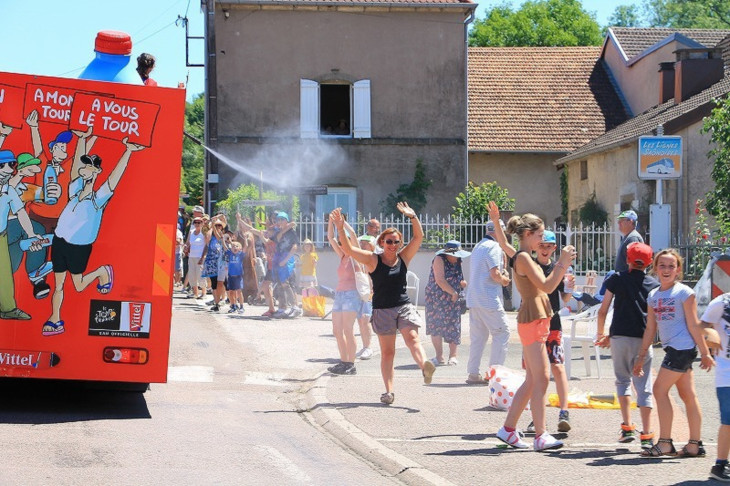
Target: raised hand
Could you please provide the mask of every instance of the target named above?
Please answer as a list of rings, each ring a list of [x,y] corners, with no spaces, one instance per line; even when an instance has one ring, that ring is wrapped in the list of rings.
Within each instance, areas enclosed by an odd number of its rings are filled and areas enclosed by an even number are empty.
[[[29,127],[38,127],[38,118],[39,116],[37,110],[33,110],[28,116],[26,119],[26,123],[27,123]]]
[[[495,222],[500,219],[500,212],[496,202],[492,201],[488,201],[490,202],[487,205],[487,209],[490,219],[494,222]]]
[[[398,202],[396,206],[397,208],[405,217],[410,218],[416,217],[416,215],[415,211],[411,208],[409,206],[406,202]]]

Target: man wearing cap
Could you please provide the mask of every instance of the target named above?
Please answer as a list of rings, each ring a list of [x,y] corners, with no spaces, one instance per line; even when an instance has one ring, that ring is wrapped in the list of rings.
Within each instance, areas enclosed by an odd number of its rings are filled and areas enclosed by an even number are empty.
[[[643,238],[636,230],[638,215],[632,210],[627,210],[620,213],[618,217],[618,228],[622,236],[620,244],[618,248],[614,268],[616,272],[620,272],[628,270],[628,266],[626,256],[626,250],[629,244],[635,242],[644,242]]]
[[[32,177],[39,173],[41,161],[28,153],[20,153],[17,158],[16,174],[11,177],[9,184],[18,194],[24,204],[34,201],[43,201],[46,197],[57,198],[61,195],[61,187],[56,183],[48,183],[45,189],[32,183],[26,184],[23,179]],[[34,298],[39,299],[47,297],[50,292],[50,287],[44,279],[52,270],[52,263],[47,259],[48,251],[44,249],[43,251],[29,252],[25,259],[25,267],[29,279],[33,285]],[[17,271],[23,259],[24,252],[20,245],[22,240],[29,239],[16,216],[10,215],[8,223],[8,242],[13,273]],[[35,234],[43,235],[44,227],[39,223],[31,218],[31,223]],[[52,235],[44,235],[41,243],[45,246],[49,246]]]
[[[505,268],[504,253],[495,239],[495,227],[493,221],[488,221],[486,225],[487,234],[473,249],[470,259],[470,284],[467,288],[466,301],[469,312],[469,319],[471,344],[467,369],[468,375],[467,384],[484,384],[488,383],[480,373],[480,363],[487,340],[491,333],[492,341],[489,366],[496,364],[503,365],[506,358],[509,336],[509,331],[503,303],[503,287],[508,286],[511,280]],[[504,229],[504,223],[499,219],[500,226]]]
[[[22,227],[30,238],[38,238],[34,231],[28,215],[18,194],[8,183],[14,172],[18,160],[10,150],[0,150],[0,319],[23,320],[29,320],[31,316],[17,307],[15,299],[15,288],[8,244],[8,218],[12,214],[17,216]],[[36,242],[30,246],[30,251],[39,251],[40,243]]]
[[[71,181],[70,169],[64,163],[68,157],[68,145],[73,139],[73,133],[69,131],[63,131],[58,133],[53,141],[49,142],[48,146],[52,157],[48,158],[45,154],[38,124],[38,112],[35,110],[28,115],[26,122],[30,129],[33,148],[33,155],[43,162],[41,169],[35,176],[34,184],[43,188],[44,182],[44,175],[47,167],[52,165],[56,174],[56,181],[60,188],[67,188]],[[49,204],[35,200],[28,205],[28,211],[32,218],[44,225],[44,233],[52,233],[56,226],[59,217],[64,206],[59,198],[55,204]]]

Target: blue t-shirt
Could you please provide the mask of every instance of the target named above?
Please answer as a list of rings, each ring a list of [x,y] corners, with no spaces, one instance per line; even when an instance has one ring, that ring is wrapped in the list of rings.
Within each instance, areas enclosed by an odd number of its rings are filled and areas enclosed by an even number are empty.
[[[695,348],[695,343],[689,331],[684,311],[683,304],[694,292],[691,288],[678,282],[669,289],[663,291],[658,287],[650,292],[647,301],[647,305],[652,308],[655,315],[660,339],[663,347],[669,346],[678,350],[687,350]]]
[[[242,252],[235,253],[229,249],[226,253],[228,260],[228,276],[243,276],[243,271],[242,262],[244,253]]]

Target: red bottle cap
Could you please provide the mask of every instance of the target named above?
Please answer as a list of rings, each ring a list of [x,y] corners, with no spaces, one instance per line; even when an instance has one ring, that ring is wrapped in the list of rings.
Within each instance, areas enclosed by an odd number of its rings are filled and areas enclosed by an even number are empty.
[[[132,43],[131,36],[125,32],[108,30],[98,32],[95,41],[95,51],[108,54],[125,55],[130,55],[132,51]]]

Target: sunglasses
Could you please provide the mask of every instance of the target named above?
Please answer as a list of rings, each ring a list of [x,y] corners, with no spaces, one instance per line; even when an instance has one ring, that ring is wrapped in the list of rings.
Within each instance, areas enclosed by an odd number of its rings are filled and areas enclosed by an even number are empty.
[[[14,169],[17,165],[17,161],[8,161],[6,162],[0,162],[0,165],[6,164],[10,166],[10,167]]]
[[[85,155],[80,156],[80,161],[86,165],[91,165],[96,168],[101,168],[102,159],[96,155],[90,155],[92,156]]]
[[[402,242],[399,240],[394,240],[388,239],[383,241],[385,242],[383,243],[390,245],[398,245]]]
[[[203,223],[201,222],[203,221],[197,221],[192,224],[194,224],[198,225]]]

